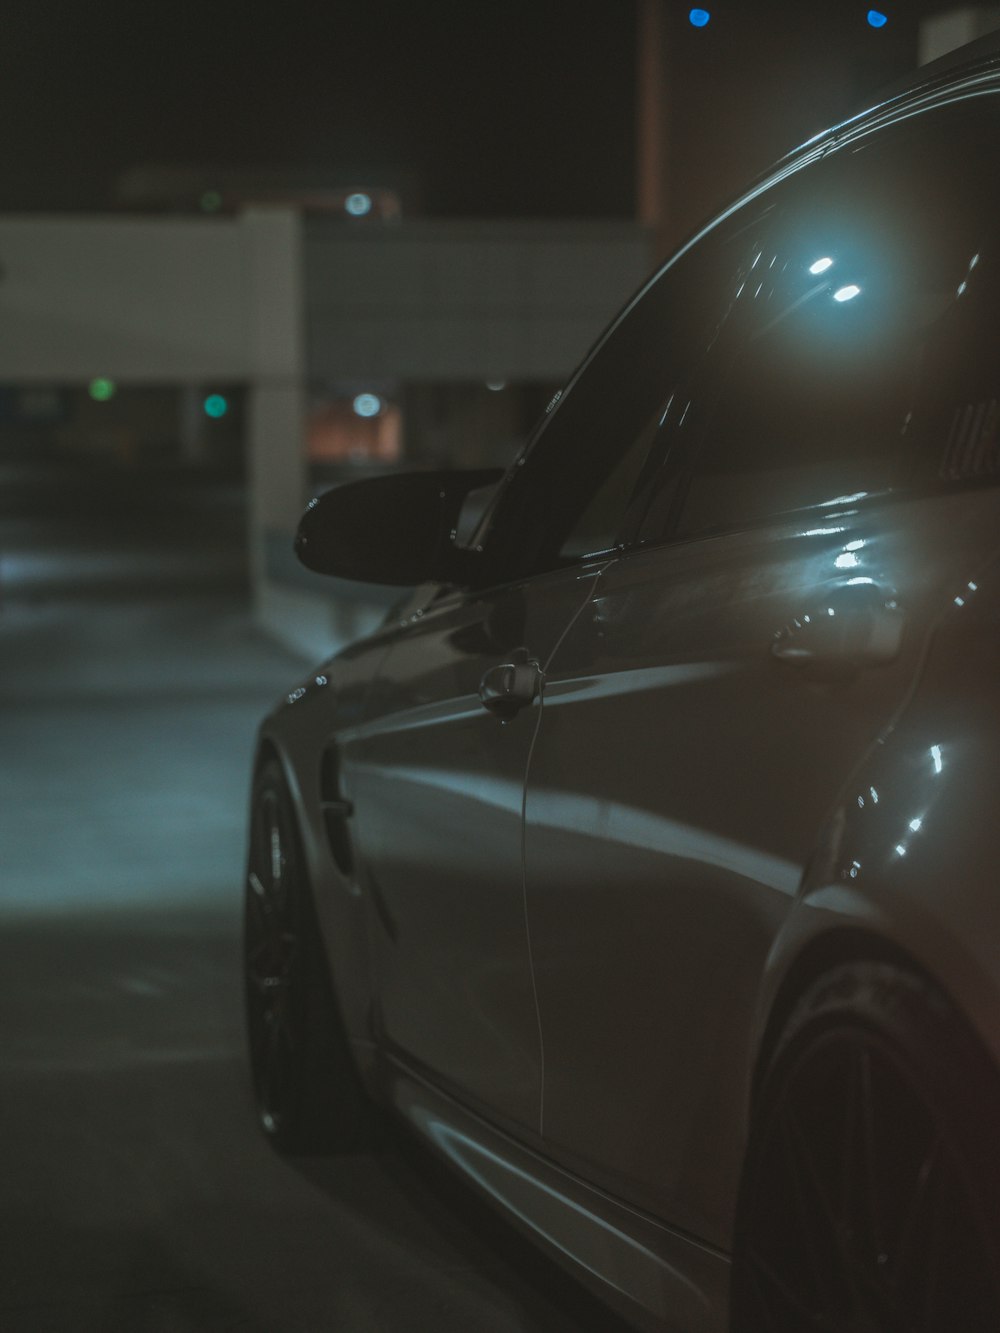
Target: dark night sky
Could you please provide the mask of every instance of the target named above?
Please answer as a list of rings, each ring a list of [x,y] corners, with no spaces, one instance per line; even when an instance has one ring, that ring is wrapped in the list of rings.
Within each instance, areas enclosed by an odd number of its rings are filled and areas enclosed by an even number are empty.
[[[444,0],[321,0],[239,4],[224,0],[167,4],[133,0],[7,0],[0,68],[0,209],[102,207],[117,173],[140,162],[385,167],[396,165],[418,171],[429,213],[628,215],[633,201],[633,88],[635,12],[632,0],[471,0],[463,4]]]

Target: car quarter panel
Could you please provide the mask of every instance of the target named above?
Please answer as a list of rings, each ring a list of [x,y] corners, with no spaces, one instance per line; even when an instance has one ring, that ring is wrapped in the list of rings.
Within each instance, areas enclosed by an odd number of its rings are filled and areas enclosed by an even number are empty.
[[[912,698],[849,779],[826,822],[801,898],[775,945],[760,998],[758,1020],[761,1031],[798,962],[828,936],[861,931],[889,941],[936,980],[970,1021],[996,1062],[1000,1062],[1000,906],[997,867],[1000,862],[1000,837],[995,810],[1000,773],[1000,709],[996,697],[997,666],[1000,661],[1000,567],[994,562],[955,584]],[[991,499],[1000,513],[1000,495]]]
[[[886,500],[830,508],[743,532],[624,557],[602,575],[587,615],[580,616],[547,675],[545,708],[529,774],[526,808],[526,876],[529,920],[545,1047],[544,1141],[555,1157],[673,1224],[723,1248],[728,1247],[744,1138],[757,998],[769,953],[795,899],[827,814],[860,759],[876,742],[906,699],[939,609],[995,546],[996,493],[977,491],[910,501]],[[792,624],[839,609],[841,594],[869,586],[897,606],[905,621],[900,649],[893,661],[875,667],[820,670],[776,660],[771,650]]]

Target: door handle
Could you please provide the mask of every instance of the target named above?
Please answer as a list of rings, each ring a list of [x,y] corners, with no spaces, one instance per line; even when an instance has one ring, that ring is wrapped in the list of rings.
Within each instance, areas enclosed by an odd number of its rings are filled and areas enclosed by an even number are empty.
[[[538,662],[531,661],[524,663],[504,663],[490,667],[483,675],[479,688],[479,697],[484,707],[503,721],[508,720],[524,707],[532,703],[540,692],[541,672]]]
[[[770,650],[773,657],[792,666],[837,669],[864,669],[889,663],[899,654],[905,623],[905,614],[893,596],[870,582],[837,588],[808,612],[797,615],[775,635]]]

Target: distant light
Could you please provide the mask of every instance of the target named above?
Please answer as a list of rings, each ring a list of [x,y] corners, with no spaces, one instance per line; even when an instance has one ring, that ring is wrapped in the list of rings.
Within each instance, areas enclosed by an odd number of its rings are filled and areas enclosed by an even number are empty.
[[[943,767],[942,752],[940,744],[930,747],[930,752],[934,765],[935,773],[941,773]]]
[[[105,402],[114,397],[117,390],[116,384],[112,379],[102,377],[93,379],[90,383],[88,389],[89,395],[94,401]]]
[[[711,17],[710,12],[702,8],[692,8],[689,13],[689,20],[691,24],[697,28],[704,28],[709,22]]]
[[[377,395],[370,393],[360,393],[353,399],[353,411],[362,418],[371,418],[379,414],[383,406],[382,400]]]
[[[220,210],[222,206],[222,196],[217,190],[208,190],[202,194],[199,202],[201,209],[205,212],[216,212]]]
[[[833,295],[834,300],[838,302],[845,302],[855,298],[861,292],[861,288],[857,285],[849,284],[837,290]]]
[[[870,26],[877,29],[884,27],[888,23],[888,18],[886,14],[875,9],[870,9],[867,15],[867,21]]]
[[[208,416],[214,419],[218,419],[222,417],[227,413],[229,406],[227,399],[222,394],[211,394],[203,401],[203,409]]]
[[[351,215],[357,217],[365,216],[372,210],[372,198],[365,192],[356,192],[349,195],[345,202],[345,209]]]
[[[922,820],[919,818],[914,818],[909,823],[909,827],[913,832],[919,831],[922,826]]]
[[[828,270],[834,263],[833,259],[829,257],[823,257],[815,261],[809,268],[809,274],[818,275]]]
[[[836,557],[834,563],[837,568],[852,568],[857,566],[859,562],[856,553],[849,551],[844,551]]]
[[[487,389],[494,392],[498,392],[504,390],[508,383],[504,380],[488,380],[486,384]]]

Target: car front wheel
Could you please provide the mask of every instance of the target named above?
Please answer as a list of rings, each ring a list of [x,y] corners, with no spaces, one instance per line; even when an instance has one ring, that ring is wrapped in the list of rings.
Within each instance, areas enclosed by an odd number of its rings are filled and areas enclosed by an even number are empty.
[[[363,1093],[338,1016],[305,865],[296,813],[278,761],[270,759],[261,766],[254,780],[244,914],[244,980],[250,1069],[259,1119],[266,1136],[279,1151],[291,1154],[316,1154],[365,1147],[370,1139],[372,1110]]]

